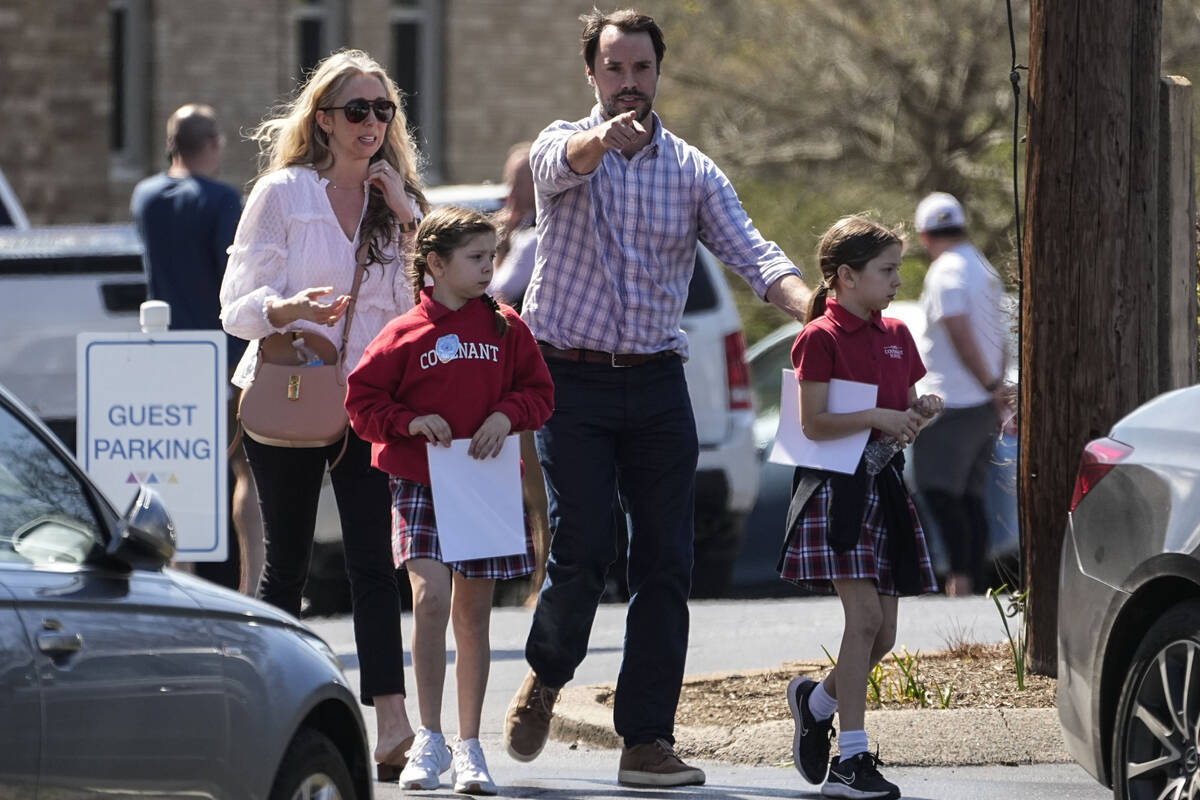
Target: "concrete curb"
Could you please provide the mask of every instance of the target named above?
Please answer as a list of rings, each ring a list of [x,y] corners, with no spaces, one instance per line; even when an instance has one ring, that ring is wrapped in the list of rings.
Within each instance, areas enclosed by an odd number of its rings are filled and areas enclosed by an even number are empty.
[[[1056,708],[1028,709],[927,709],[866,712],[866,726],[873,748],[878,745],[881,759],[888,765],[929,766],[1006,765],[1071,762],[1061,736]],[[791,766],[793,723],[785,720],[765,722],[747,726],[676,726],[676,749],[683,758],[704,758],[739,764]],[[564,688],[556,707],[549,734],[557,740],[615,749],[623,744],[613,729],[612,709],[601,702],[603,696],[614,691],[614,682],[591,686]],[[687,676],[685,683],[713,680],[735,675],[748,676],[778,672],[778,668]]]

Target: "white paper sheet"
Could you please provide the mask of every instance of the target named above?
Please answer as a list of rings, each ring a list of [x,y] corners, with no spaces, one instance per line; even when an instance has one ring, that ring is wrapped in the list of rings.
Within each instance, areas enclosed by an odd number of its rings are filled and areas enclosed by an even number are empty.
[[[427,449],[436,523],[443,561],[449,562],[521,554],[526,550],[523,516],[518,437],[514,435],[507,437],[498,457],[479,460],[467,455],[470,439],[454,440],[449,448],[430,444]]]
[[[854,474],[870,433],[869,427],[847,437],[831,440],[814,441],[805,436],[801,428],[798,384],[793,370],[783,369],[782,374],[779,426],[774,445],[768,459],[772,463],[809,467],[849,474]],[[832,413],[850,413],[875,407],[877,394],[876,385],[837,379],[829,381],[828,408]]]

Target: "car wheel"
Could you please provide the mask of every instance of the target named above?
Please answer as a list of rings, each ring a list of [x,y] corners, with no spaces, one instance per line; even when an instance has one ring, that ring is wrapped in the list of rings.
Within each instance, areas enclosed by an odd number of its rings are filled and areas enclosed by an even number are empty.
[[[1137,651],[1127,673],[1117,711],[1113,752],[1113,773],[1114,795],[1119,800],[1170,797],[1197,797],[1200,793],[1200,760],[1195,733],[1200,725],[1200,602],[1192,601],[1174,607],[1152,626]]]
[[[731,512],[697,513],[695,519],[694,562],[692,573],[691,598],[721,598],[727,596],[730,588],[734,563],[741,549],[745,531],[745,516]]]
[[[311,729],[303,728],[296,735],[285,754],[271,792],[270,800],[355,800],[356,796],[350,773],[341,753],[327,736]]]

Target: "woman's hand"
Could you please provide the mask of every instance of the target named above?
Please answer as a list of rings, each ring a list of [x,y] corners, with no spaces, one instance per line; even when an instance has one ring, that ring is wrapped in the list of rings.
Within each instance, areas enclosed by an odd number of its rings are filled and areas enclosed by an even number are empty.
[[[346,312],[350,299],[348,295],[340,295],[331,302],[323,303],[318,299],[333,292],[333,286],[307,288],[288,299],[269,301],[267,311],[267,318],[273,327],[282,328],[297,320],[304,320],[332,327]]]
[[[891,436],[904,445],[911,443],[915,438],[923,421],[921,413],[914,409],[910,409],[903,411],[888,409],[875,409],[875,419],[871,427],[877,428],[885,434]]]
[[[412,222],[414,218],[409,200],[405,190],[405,183],[402,175],[385,160],[381,158],[371,163],[367,175],[367,182],[381,190],[385,201],[396,216],[397,221],[401,224]]]
[[[415,417],[410,423],[408,432],[412,436],[425,436],[430,443],[437,444],[447,447],[451,445],[452,437],[450,426],[440,415],[432,414]]]
[[[511,420],[503,413],[497,411],[488,416],[472,438],[467,453],[474,458],[481,459],[498,456],[502,449],[505,438],[510,432],[512,428]]]

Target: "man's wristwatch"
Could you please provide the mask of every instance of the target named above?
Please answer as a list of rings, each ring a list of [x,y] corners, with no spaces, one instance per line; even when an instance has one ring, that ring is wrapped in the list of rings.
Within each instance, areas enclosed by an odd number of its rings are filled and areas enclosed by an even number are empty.
[[[1003,378],[996,378],[995,380],[988,384],[984,386],[985,390],[990,394],[994,393],[1003,383]]]
[[[410,233],[416,231],[418,224],[414,218],[406,222],[399,223],[399,230],[403,233]]]

